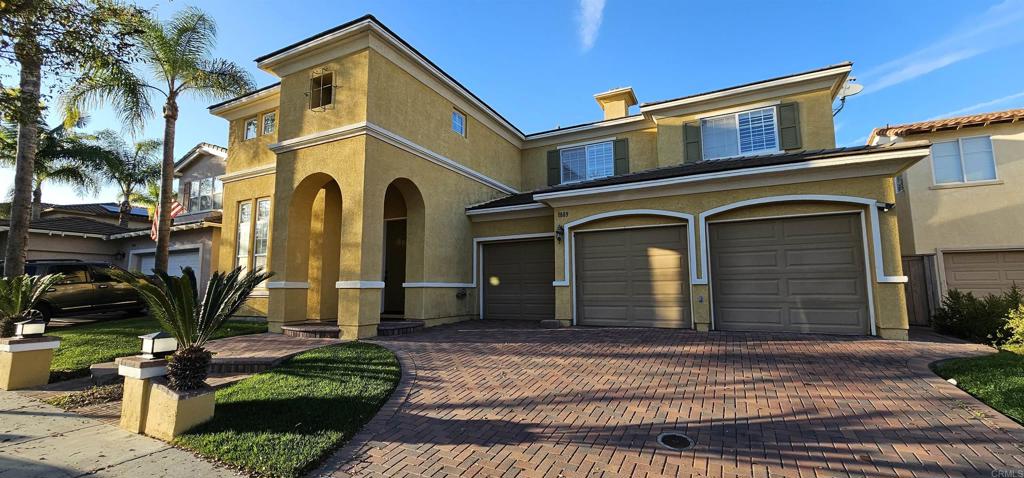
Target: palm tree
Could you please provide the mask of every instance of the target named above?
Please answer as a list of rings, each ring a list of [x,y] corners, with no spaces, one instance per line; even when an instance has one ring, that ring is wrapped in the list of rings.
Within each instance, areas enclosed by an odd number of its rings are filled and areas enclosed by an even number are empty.
[[[67,185],[73,187],[80,196],[95,194],[100,187],[90,169],[103,155],[103,151],[98,147],[90,143],[90,137],[76,133],[65,125],[50,128],[40,120],[37,129],[39,135],[33,174],[33,185],[31,211],[31,219],[38,220],[41,212],[42,185],[47,182]],[[17,125],[6,123],[0,126],[0,166],[12,167],[16,164],[17,144],[11,139],[16,138]],[[85,125],[86,119],[81,117],[74,127],[79,128]]]
[[[72,86],[63,100],[67,116],[74,119],[82,109],[108,103],[116,109],[124,124],[137,131],[153,112],[150,99],[154,94],[164,99],[162,113],[164,120],[163,153],[155,269],[165,271],[167,266],[170,224],[170,206],[173,195],[173,176],[175,127],[179,112],[178,99],[188,94],[211,100],[239,95],[255,89],[250,74],[231,61],[210,57],[216,38],[216,25],[213,19],[197,8],[189,7],[179,12],[165,24],[151,17],[141,24],[140,47],[140,60],[143,66],[151,72],[150,78],[145,78],[133,70],[122,67],[115,63],[97,63],[85,76],[85,80]]]
[[[146,183],[144,190],[136,191],[130,198],[131,203],[147,209],[149,216],[152,217],[155,212],[156,208],[159,203],[160,184],[155,180]]]
[[[115,278],[132,286],[148,305],[149,312],[165,330],[176,338],[180,347],[174,354],[168,366],[168,387],[181,391],[203,388],[211,355],[204,347],[213,334],[242,306],[255,287],[273,275],[259,268],[246,273],[239,267],[230,272],[214,272],[200,298],[194,271],[189,267],[184,267],[181,277],[172,276],[161,270],[155,271],[154,277],[115,268],[110,272]]]
[[[116,133],[110,130],[104,130],[97,134],[97,143],[105,153],[97,165],[99,174],[105,179],[116,184],[119,189],[119,226],[127,227],[133,201],[142,187],[158,180],[161,173],[157,155],[161,147],[160,140],[142,140],[129,145]]]

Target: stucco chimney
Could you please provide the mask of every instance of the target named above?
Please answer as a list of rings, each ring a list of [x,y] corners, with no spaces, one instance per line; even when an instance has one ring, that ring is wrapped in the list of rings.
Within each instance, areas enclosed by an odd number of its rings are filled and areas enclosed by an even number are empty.
[[[604,113],[604,120],[610,120],[624,117],[629,114],[629,107],[639,104],[631,87],[620,87],[593,96],[601,107]]]

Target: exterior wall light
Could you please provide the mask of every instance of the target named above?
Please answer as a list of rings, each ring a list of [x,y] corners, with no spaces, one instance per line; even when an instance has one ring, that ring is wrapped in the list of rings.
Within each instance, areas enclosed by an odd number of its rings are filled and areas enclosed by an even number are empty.
[[[41,318],[33,318],[28,320],[15,323],[15,336],[22,338],[40,337],[45,333],[46,327],[46,321]]]
[[[558,225],[555,230],[555,235],[556,239],[558,242],[562,242],[564,238],[565,230],[564,225]]]
[[[154,359],[158,357],[163,357],[176,351],[178,344],[176,339],[170,334],[162,331],[144,335],[139,337],[142,341],[142,356],[147,359]]]
[[[880,211],[884,213],[888,212],[893,209],[894,209],[895,205],[895,203],[888,203],[878,202],[877,201],[876,206]]]

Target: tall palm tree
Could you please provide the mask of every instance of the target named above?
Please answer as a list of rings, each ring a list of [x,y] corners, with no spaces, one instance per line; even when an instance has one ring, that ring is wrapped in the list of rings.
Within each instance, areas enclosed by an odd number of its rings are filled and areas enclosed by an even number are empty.
[[[90,142],[91,137],[76,133],[73,129],[61,124],[51,129],[41,120],[37,126],[38,140],[33,175],[33,184],[31,214],[33,220],[39,219],[41,212],[42,187],[44,183],[56,183],[73,187],[80,196],[95,194],[100,187],[91,171],[91,166],[97,163],[104,154],[103,150]],[[12,167],[16,164],[17,150],[17,142],[12,140],[17,137],[17,124],[3,123],[0,127],[0,166]],[[86,120],[83,116],[73,127],[79,128],[85,125]]]
[[[98,172],[105,179],[117,185],[119,192],[119,226],[127,227],[132,207],[132,201],[143,187],[158,180],[161,174],[158,153],[162,143],[158,140],[142,140],[129,145],[116,133],[110,130],[105,130],[96,134],[97,142],[105,153],[97,165]]]
[[[114,106],[126,127],[137,130],[153,112],[150,100],[155,95],[164,99],[162,113],[164,120],[163,153],[155,270],[166,270],[167,266],[170,224],[170,206],[173,195],[173,175],[175,127],[179,112],[178,99],[189,94],[211,100],[239,95],[255,89],[250,74],[231,61],[215,58],[211,55],[216,39],[216,25],[213,19],[197,8],[190,7],[182,10],[164,24],[150,17],[141,25],[140,62],[151,74],[147,77],[114,63],[97,63],[82,82],[73,85],[62,100],[69,118],[75,118],[82,109],[103,104]]]
[[[145,185],[145,188],[135,192],[130,198],[131,203],[140,207],[146,208],[151,218],[155,212],[156,208],[159,203],[159,199],[160,185],[156,178]]]

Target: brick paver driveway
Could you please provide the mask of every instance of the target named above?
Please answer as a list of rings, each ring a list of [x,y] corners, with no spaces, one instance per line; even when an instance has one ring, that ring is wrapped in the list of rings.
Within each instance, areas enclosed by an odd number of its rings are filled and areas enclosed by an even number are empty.
[[[890,476],[1019,476],[1024,470],[1024,430],[933,375],[926,364],[940,358],[984,352],[981,346],[813,336],[721,333],[643,329],[572,329],[544,330],[522,324],[489,323],[485,321],[438,327],[414,335],[378,340],[399,354],[407,373],[392,400],[342,452],[330,459],[317,475],[352,476]],[[680,452],[660,448],[655,437],[666,430],[679,430],[697,441],[692,449]]]

